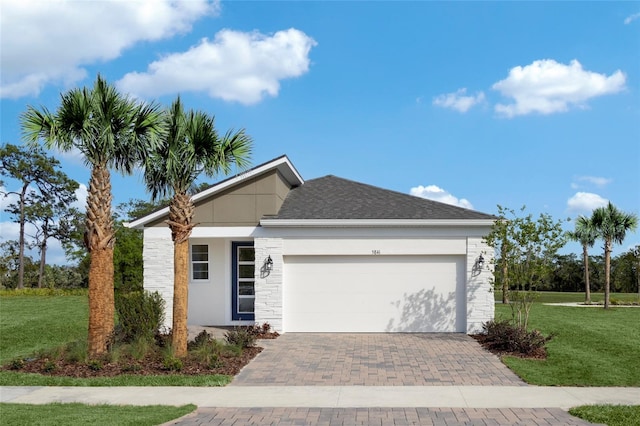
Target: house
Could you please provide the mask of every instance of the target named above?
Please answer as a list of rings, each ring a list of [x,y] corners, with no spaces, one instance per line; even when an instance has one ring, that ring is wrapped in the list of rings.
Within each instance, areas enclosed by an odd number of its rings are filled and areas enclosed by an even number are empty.
[[[190,238],[190,274],[188,323],[194,325],[238,325],[268,322],[278,332],[478,332],[484,322],[493,318],[494,310],[490,265],[493,252],[482,241],[496,218],[491,215],[404,194],[332,176],[305,181],[285,155],[220,182],[193,196],[196,226]],[[173,294],[173,244],[167,223],[168,207],[133,221],[129,227],[144,230],[144,289],[161,293],[170,308]],[[166,326],[172,325],[171,309],[167,309]]]

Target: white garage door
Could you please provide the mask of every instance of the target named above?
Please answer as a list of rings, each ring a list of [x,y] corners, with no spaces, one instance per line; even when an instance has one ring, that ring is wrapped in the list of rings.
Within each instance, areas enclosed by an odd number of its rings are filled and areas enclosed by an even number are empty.
[[[286,256],[284,268],[284,331],[289,332],[464,332],[466,328],[466,313],[464,269],[464,257],[460,256]]]

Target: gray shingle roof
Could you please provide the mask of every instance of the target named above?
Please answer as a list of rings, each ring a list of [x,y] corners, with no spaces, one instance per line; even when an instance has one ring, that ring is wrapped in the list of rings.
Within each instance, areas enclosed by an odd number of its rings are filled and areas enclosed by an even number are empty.
[[[495,216],[414,196],[372,186],[329,175],[324,177],[308,180],[302,185],[290,191],[276,216],[269,217],[269,219],[406,219],[431,220],[436,219],[460,219],[464,220],[475,219],[495,219]]]

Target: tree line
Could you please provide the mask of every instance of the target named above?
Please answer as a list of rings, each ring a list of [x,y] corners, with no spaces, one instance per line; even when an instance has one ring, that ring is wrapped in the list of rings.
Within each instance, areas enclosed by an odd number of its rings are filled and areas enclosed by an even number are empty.
[[[563,232],[563,220],[556,220],[544,212],[535,219],[532,214],[526,214],[524,205],[520,212],[498,205],[498,215],[489,233],[483,240],[497,252],[494,261],[494,287],[501,291],[503,303],[509,303],[510,290],[534,291],[539,290],[578,290],[576,283],[581,281],[586,303],[591,303],[590,290],[604,290],[604,308],[609,308],[612,277],[614,290],[629,292],[637,291],[640,297],[640,245],[612,260],[611,255],[614,244],[622,244],[628,232],[637,229],[639,217],[635,214],[623,212],[610,202],[606,206],[595,208],[590,217],[579,215],[573,231]],[[578,267],[575,255],[559,255],[558,251],[570,239],[582,244],[582,265]],[[600,240],[603,245],[603,256],[590,256],[587,250]],[[577,272],[582,275],[578,280]]]

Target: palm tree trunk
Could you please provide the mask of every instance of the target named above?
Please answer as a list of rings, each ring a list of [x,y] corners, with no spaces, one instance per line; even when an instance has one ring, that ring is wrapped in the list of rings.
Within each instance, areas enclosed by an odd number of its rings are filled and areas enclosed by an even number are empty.
[[[583,245],[583,257],[584,269],[585,291],[585,302],[587,305],[591,303],[590,293],[589,270],[588,250],[587,245]]]
[[[98,356],[107,350],[107,344],[113,332],[115,308],[114,303],[114,276],[113,247],[115,243],[115,235],[111,213],[112,196],[109,169],[105,166],[96,165],[92,170],[87,200],[87,215],[85,240],[90,256],[89,281],[89,306],[90,310],[88,340],[90,358]]]
[[[188,285],[189,281],[188,270],[188,245],[189,237],[194,226],[193,222],[194,206],[190,196],[183,192],[176,192],[170,203],[168,224],[172,232],[172,239],[174,243],[174,290],[172,344],[175,357],[184,357],[187,353],[187,343]]]
[[[180,242],[175,242],[174,247],[174,289],[173,312],[172,343],[173,350],[176,357],[184,357],[187,353],[187,339],[188,335],[187,322],[188,296],[188,240]]]
[[[113,282],[114,269],[113,264],[113,249],[104,248],[91,251],[90,257],[89,280],[89,324],[88,337],[89,353],[90,357],[96,357],[104,353],[107,349],[107,344],[114,328],[114,295],[113,284],[107,285]]]
[[[611,244],[612,244],[610,240],[605,240],[605,277],[604,300],[604,309],[608,309],[610,302],[610,264],[611,248]]]

